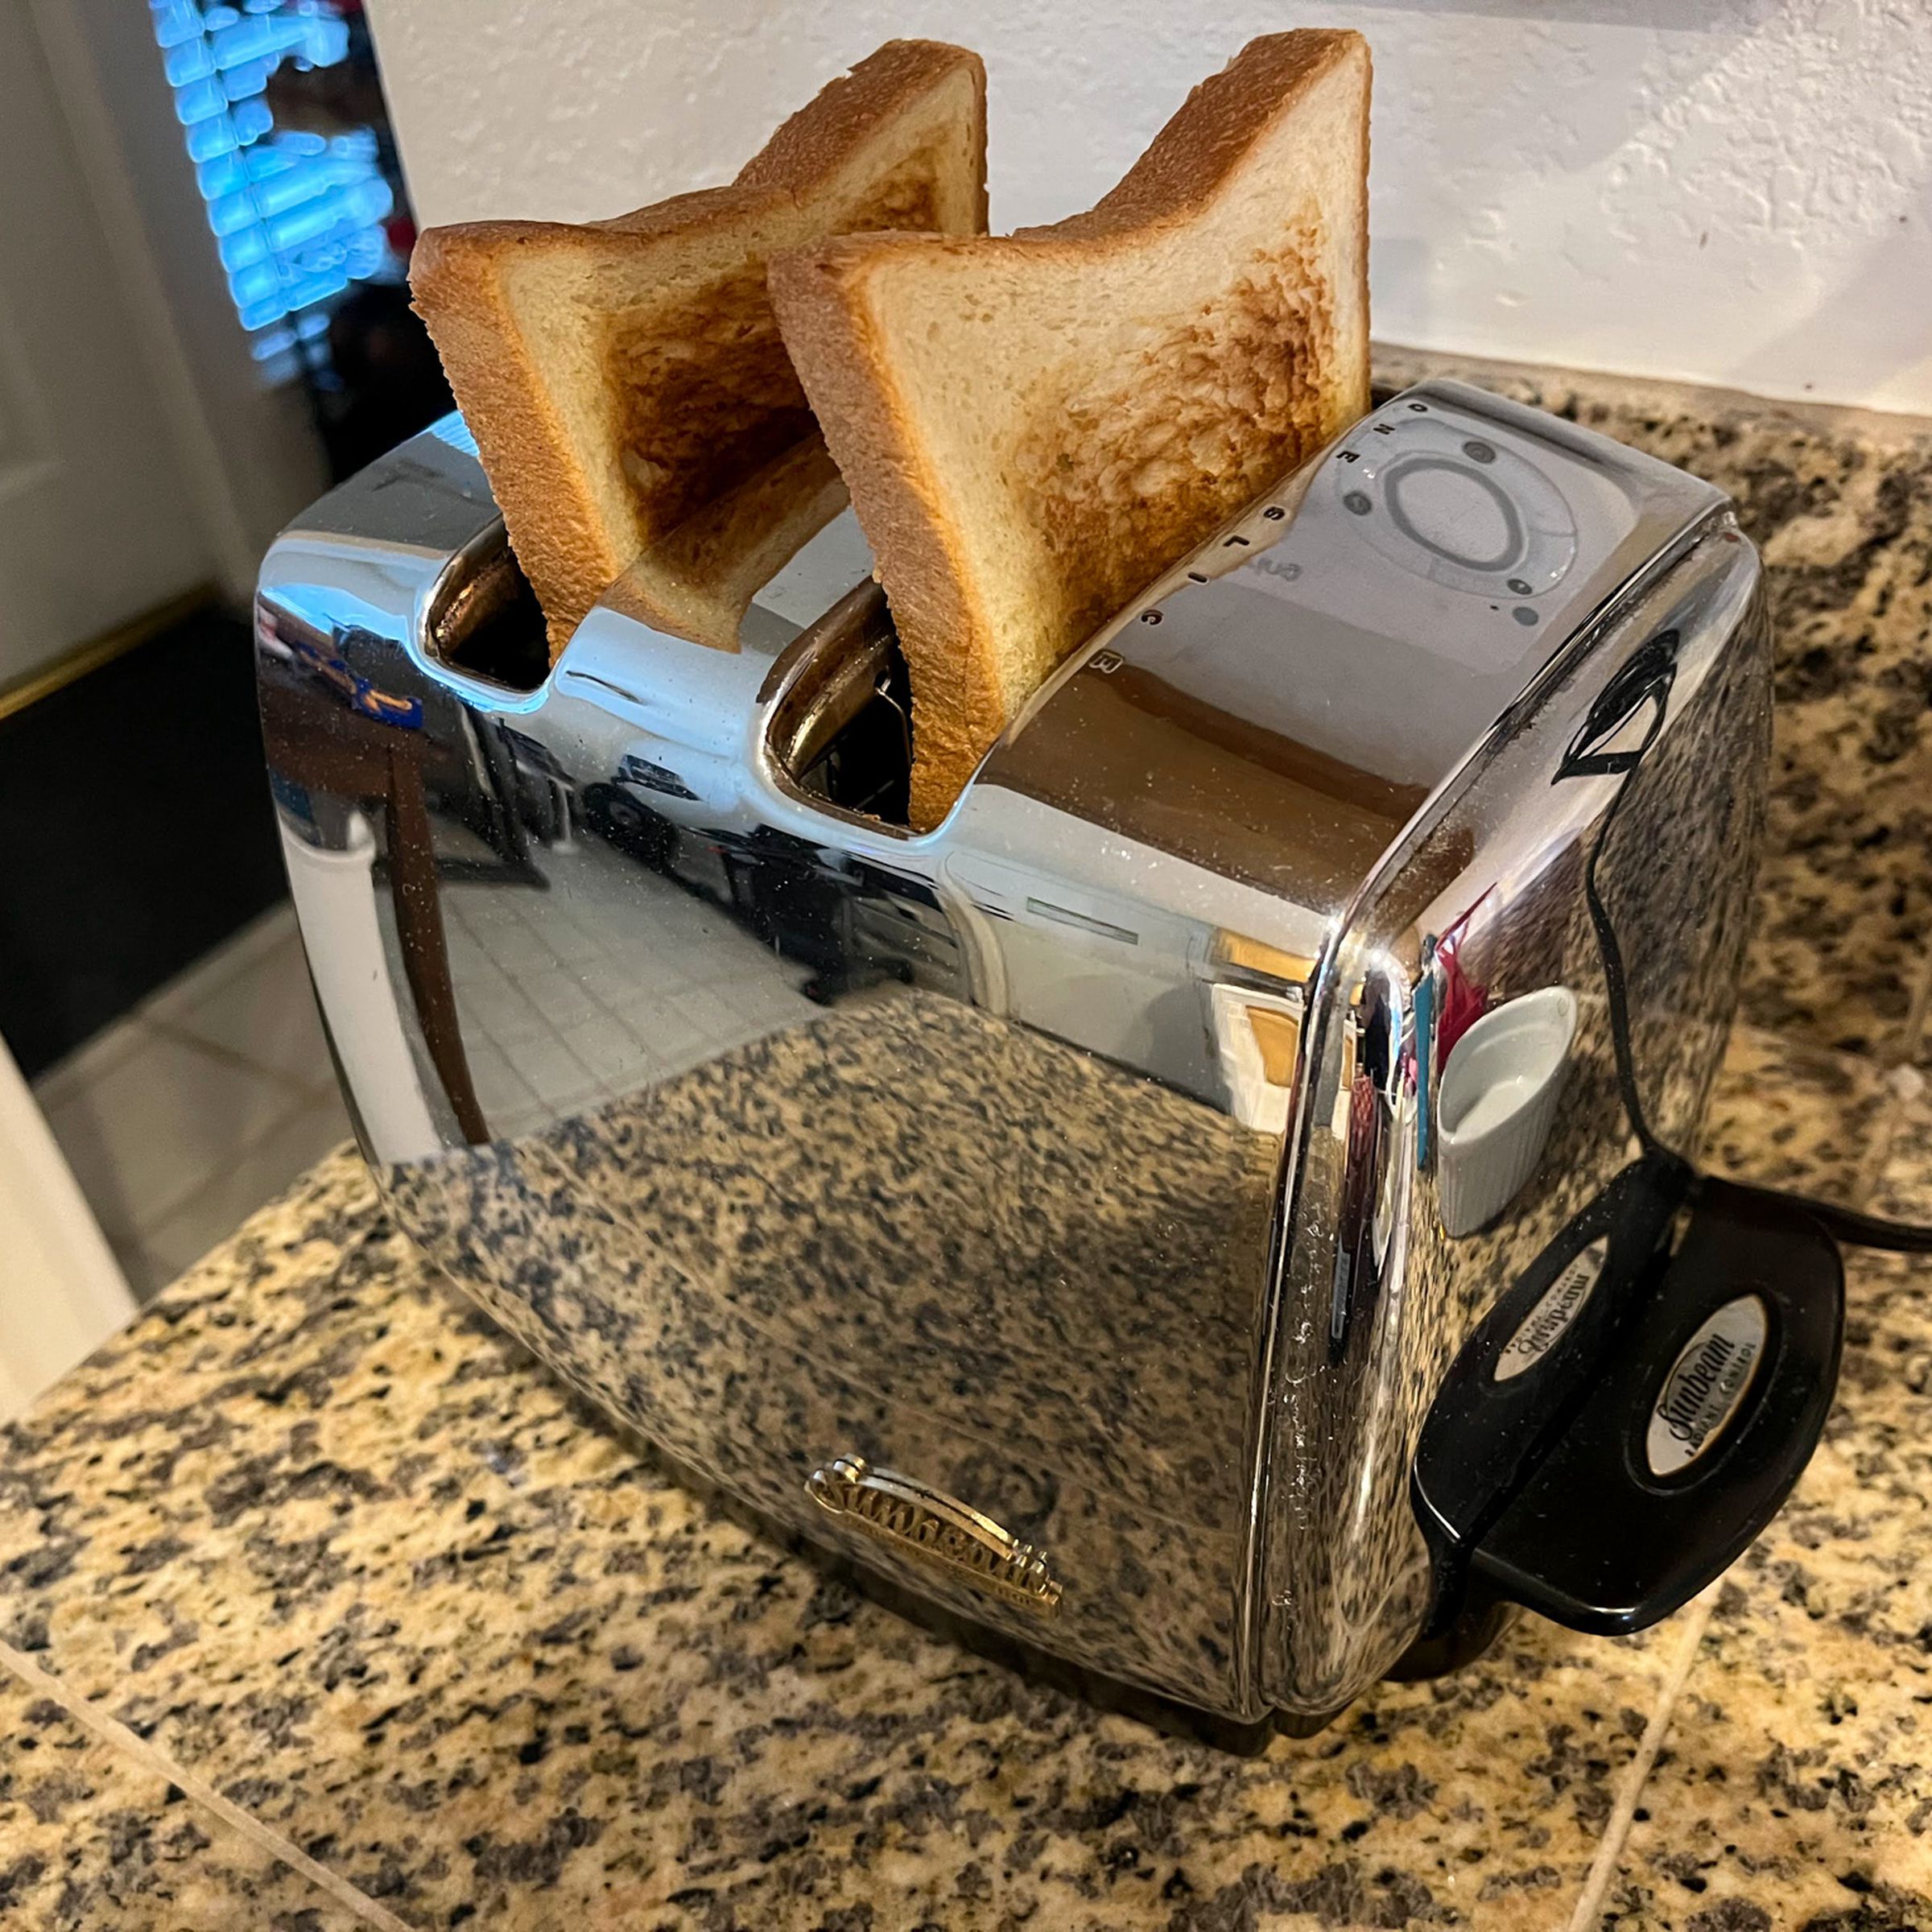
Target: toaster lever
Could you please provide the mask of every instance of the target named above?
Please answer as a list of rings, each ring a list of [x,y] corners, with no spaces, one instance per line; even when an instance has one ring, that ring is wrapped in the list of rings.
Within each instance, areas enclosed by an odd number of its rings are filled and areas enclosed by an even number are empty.
[[[1843,1323],[1843,1269],[1835,1242],[1802,1207],[1715,1179],[1694,1180],[1674,1157],[1657,1154],[1628,1168],[1583,1211],[1487,1317],[1456,1361],[1424,1426],[1412,1475],[1412,1495],[1436,1568],[1436,1604],[1427,1637],[1508,1600],[1584,1632],[1623,1635],[1660,1620],[1729,1567],[1782,1505],[1815,1447],[1835,1385]],[[1678,1239],[1669,1239],[1680,1205],[1688,1209]]]

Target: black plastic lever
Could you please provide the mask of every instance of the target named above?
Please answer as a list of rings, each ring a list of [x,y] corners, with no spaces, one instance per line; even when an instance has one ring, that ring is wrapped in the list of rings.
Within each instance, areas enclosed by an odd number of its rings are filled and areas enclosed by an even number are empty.
[[[1789,1493],[1816,1445],[1835,1386],[1843,1325],[1843,1270],[1835,1241],[1806,1209],[1763,1192],[1694,1176],[1673,1157],[1652,1155],[1623,1171],[1565,1229],[1484,1319],[1453,1364],[1423,1426],[1411,1479],[1414,1502],[1436,1567],[1435,1632],[1505,1600],[1589,1633],[1626,1634],[1665,1617],[1728,1566],[1765,1525]]]

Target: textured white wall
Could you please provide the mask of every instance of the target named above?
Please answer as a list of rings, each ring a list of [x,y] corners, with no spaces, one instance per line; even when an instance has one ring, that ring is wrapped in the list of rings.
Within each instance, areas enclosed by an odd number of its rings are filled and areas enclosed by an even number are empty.
[[[976,46],[989,68],[993,221],[1000,228],[1050,220],[1087,205],[1125,170],[1191,85],[1254,34],[1304,23],[1359,27],[1376,55],[1372,281],[1377,336],[1423,347],[1731,384],[1767,394],[1932,412],[1932,10],[1926,0],[1364,0],[1316,6],[1128,0],[369,0],[407,169],[425,222],[497,216],[595,217],[729,177],[779,118],[884,37],[919,33]]]

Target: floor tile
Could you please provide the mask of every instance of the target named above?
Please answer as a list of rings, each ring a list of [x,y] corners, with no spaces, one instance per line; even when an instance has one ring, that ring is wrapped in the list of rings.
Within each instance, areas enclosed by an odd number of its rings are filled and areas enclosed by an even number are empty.
[[[517,977],[518,989],[552,1027],[562,1031],[599,1015],[605,1010],[588,989],[585,977],[576,971],[559,966],[525,973]]]
[[[21,1932],[73,1932],[73,1928],[112,1928],[118,1932],[345,1932],[365,1922],[309,1878],[284,1864],[153,1773],[80,1727],[58,1703],[25,1686],[0,1666],[0,1923]]]
[[[175,1037],[151,1030],[96,1080],[62,1095],[46,1107],[50,1125],[97,1217],[112,1237],[123,1237],[153,1226],[230,1164],[237,1153],[288,1113],[291,1095],[287,1084]]]
[[[217,995],[231,979],[252,968],[298,937],[298,923],[293,906],[285,901],[258,917],[142,1002],[142,1016],[169,1022]]]
[[[714,986],[700,986],[691,991],[675,996],[670,1004],[677,1013],[697,1030],[701,1039],[712,1052],[741,1041],[761,1030],[756,1022],[749,1019],[738,1003]]]
[[[1847,1348],[1837,1400],[1818,1452],[1790,1504],[1724,1582],[1703,1653],[1687,1680],[1607,1905],[1604,1925],[1655,1932],[1794,1932],[1806,1927],[1886,1928],[1932,1923],[1932,1261],[1855,1253],[1847,1256]],[[1900,1101],[1890,1144],[1870,1198],[1876,1212],[1932,1220],[1932,1100]]]
[[[543,923],[542,934],[556,960],[567,968],[581,968],[590,963],[604,960],[607,951],[605,942],[568,917],[547,919]]]
[[[501,1123],[512,1118],[522,1120],[535,1101],[535,1095],[492,1038],[471,1034],[465,1038],[465,1056],[479,1104],[496,1137],[510,1137]]]
[[[597,1084],[594,1072],[572,1053],[554,1030],[527,1040],[502,1043],[503,1055],[517,1075],[547,1107],[554,1108],[568,1097],[590,1090]]]
[[[473,919],[472,927],[490,957],[514,978],[558,970],[559,964],[553,951],[536,929],[520,920],[506,920],[498,924],[478,926]]]
[[[574,1056],[588,1068],[601,1088],[620,1095],[657,1076],[662,1064],[638,1032],[613,1015],[601,1012],[578,1025],[563,1030],[563,1039]]]
[[[153,1036],[147,1027],[134,1018],[123,1018],[108,1026],[80,1047],[35,1080],[31,1084],[35,1096],[43,1112],[49,1112],[105,1077]]]
[[[180,1273],[233,1233],[249,1216],[292,1186],[308,1169],[353,1134],[347,1109],[333,1088],[296,1107],[259,1138],[233,1153],[204,1187],[171,1213],[141,1232],[142,1245],[173,1274]]]
[[[148,1016],[177,1034],[215,1046],[312,1090],[333,1084],[334,1073],[299,935],[291,924],[275,940],[197,998],[171,1005],[165,1013]]]
[[[662,991],[640,994],[618,1009],[618,1015],[667,1067],[686,1067],[696,1063],[709,1051],[704,1034],[672,1005]]]
[[[543,1035],[551,1030],[550,1023],[523,988],[485,956],[477,968],[458,976],[457,983],[465,1038],[475,1031],[505,1045]]]

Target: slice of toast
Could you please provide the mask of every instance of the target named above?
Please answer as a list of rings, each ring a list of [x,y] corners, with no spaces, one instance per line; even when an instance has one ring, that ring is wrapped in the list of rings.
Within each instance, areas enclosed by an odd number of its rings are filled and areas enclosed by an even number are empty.
[[[688,194],[603,222],[484,221],[429,229],[419,239],[410,268],[415,305],[431,331],[505,517],[510,543],[545,612],[553,662],[579,621],[621,572],[629,608],[677,634],[732,650],[745,602],[773,570],[843,507],[844,493],[779,337],[766,291],[766,262],[774,252],[861,228],[985,232],[985,71],[976,55],[936,42],[889,42],[787,121],[729,187]]]
[[[1057,662],[1229,517],[1368,408],[1366,263],[1368,48],[1354,32],[1309,30],[1261,38],[1197,88],[1122,182],[1089,212],[1051,227],[975,240],[890,234],[837,239],[774,259],[770,286],[785,339],[869,539],[908,664],[914,704],[913,823],[936,824],[994,740]]]

